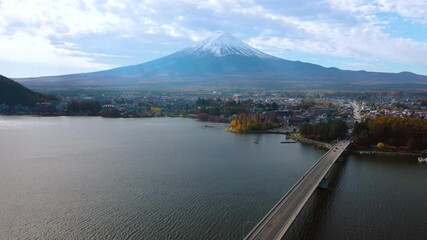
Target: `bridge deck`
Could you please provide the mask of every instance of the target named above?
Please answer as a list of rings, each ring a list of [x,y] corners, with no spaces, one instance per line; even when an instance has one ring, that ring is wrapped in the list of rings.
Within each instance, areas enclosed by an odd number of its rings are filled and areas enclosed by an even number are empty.
[[[336,144],[313,165],[291,189],[267,214],[260,222],[245,238],[246,240],[259,239],[281,239],[309,198],[334,163],[344,151],[350,143],[349,141],[343,141]]]

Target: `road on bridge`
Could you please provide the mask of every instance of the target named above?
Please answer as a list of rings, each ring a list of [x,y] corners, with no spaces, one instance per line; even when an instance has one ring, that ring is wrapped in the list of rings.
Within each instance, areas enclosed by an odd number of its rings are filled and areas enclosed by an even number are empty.
[[[284,235],[298,214],[324,177],[334,163],[344,151],[350,143],[349,141],[341,141],[335,145],[315,163],[291,189],[267,214],[260,222],[245,238],[246,240],[259,239],[281,239]]]

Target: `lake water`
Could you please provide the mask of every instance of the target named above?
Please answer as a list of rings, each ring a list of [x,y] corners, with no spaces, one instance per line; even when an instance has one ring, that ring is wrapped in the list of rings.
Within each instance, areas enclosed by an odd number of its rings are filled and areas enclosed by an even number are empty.
[[[0,239],[242,239],[324,152],[314,147],[301,144],[281,144],[285,137],[281,135],[242,135],[225,132],[219,123],[216,128],[205,128],[205,123],[189,119],[165,118],[139,119],[112,119],[81,117],[65,117],[49,118],[0,116]],[[399,158],[347,155],[345,161],[336,163],[329,173],[331,181],[329,190],[317,190],[289,230],[286,239],[427,239],[427,165],[418,164],[415,157]]]

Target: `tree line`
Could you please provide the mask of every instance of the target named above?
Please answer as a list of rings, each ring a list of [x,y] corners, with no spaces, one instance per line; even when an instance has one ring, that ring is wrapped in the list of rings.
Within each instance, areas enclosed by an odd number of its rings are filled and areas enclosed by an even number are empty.
[[[330,141],[338,139],[345,139],[348,128],[346,123],[342,120],[330,120],[326,123],[321,123],[313,124],[305,123],[300,126],[300,134],[305,137],[311,139],[319,141]]]
[[[410,150],[422,150],[427,149],[427,119],[411,118],[405,118],[385,116],[381,116],[373,119],[368,119],[360,123],[355,123],[353,134],[355,144],[362,146],[378,145],[380,143],[391,146],[398,147],[406,147]]]
[[[239,114],[230,122],[230,127],[238,131],[261,131],[280,126],[280,124],[279,123],[275,123],[272,119],[268,119],[262,118],[260,113],[258,112],[254,114],[249,113],[245,113]]]

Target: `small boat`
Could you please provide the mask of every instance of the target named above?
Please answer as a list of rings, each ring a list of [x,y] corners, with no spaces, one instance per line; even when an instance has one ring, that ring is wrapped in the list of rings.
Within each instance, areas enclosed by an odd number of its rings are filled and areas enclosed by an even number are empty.
[[[418,160],[419,163],[427,163],[427,158],[425,158],[419,157]]]

